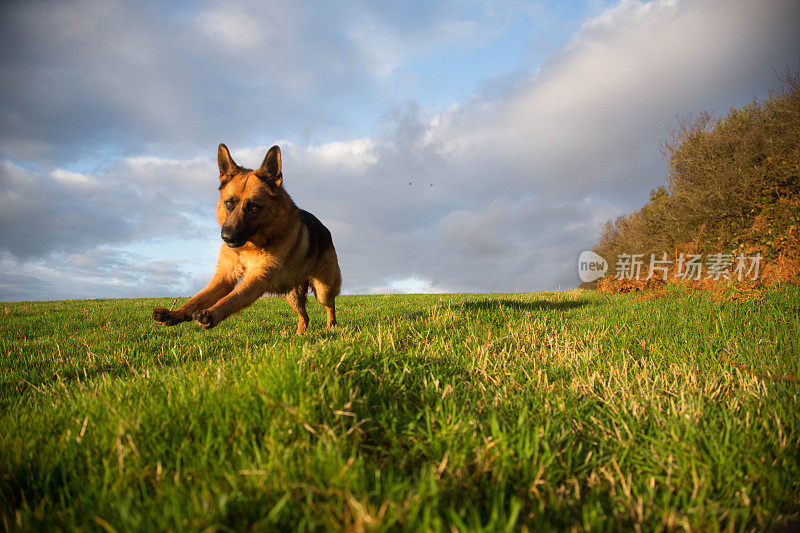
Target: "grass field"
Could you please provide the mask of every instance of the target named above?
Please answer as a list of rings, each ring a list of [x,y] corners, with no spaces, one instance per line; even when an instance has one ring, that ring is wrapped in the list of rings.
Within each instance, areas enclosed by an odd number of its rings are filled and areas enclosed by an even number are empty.
[[[154,305],[175,306],[170,300],[104,300],[0,304],[0,512],[5,529],[187,530],[308,529],[508,530],[623,529],[763,530],[800,521],[800,384],[791,378],[800,374],[800,287],[784,287],[766,292],[764,300],[715,303],[702,294],[672,287],[665,297],[646,302],[631,295],[606,295],[583,291],[505,295],[344,296],[338,300],[339,324],[335,333],[324,330],[324,309],[311,303],[312,324],[306,336],[295,337],[296,317],[282,298],[268,298],[207,333],[190,323],[166,329],[149,318]]]

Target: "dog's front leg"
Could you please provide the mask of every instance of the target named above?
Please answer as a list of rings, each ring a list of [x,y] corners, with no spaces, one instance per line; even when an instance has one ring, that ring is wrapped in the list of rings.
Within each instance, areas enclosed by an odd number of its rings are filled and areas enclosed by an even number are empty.
[[[194,313],[199,310],[205,309],[213,305],[233,290],[236,285],[236,280],[232,272],[222,272],[218,271],[207,286],[178,309],[171,311],[165,308],[154,308],[153,315],[155,321],[168,326],[176,325],[182,322],[191,320]]]
[[[210,329],[231,315],[252,304],[262,295],[266,292],[267,286],[267,281],[261,276],[257,274],[245,275],[241,282],[235,289],[209,309],[197,311],[193,314],[193,320],[205,329]]]

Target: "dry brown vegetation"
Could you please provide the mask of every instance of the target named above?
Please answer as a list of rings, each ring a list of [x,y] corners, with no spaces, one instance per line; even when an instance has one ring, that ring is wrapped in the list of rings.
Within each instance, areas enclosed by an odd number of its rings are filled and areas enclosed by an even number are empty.
[[[651,253],[659,257],[666,251],[673,259],[680,253],[710,254],[715,253],[764,257],[756,283],[736,283],[735,289],[718,289],[719,283],[704,279],[688,283],[696,288],[739,292],[800,280],[800,75],[789,75],[783,81],[783,86],[764,100],[754,100],[744,107],[731,109],[726,115],[716,120],[706,111],[693,119],[682,120],[662,148],[669,165],[668,185],[652,190],[649,202],[637,212],[606,222],[594,251],[607,258],[611,266],[609,274],[597,284],[602,291],[625,292],[652,288],[665,284],[660,280],[615,280],[613,264],[619,254],[644,254],[645,270]],[[670,280],[675,281],[676,271],[674,264],[669,273]]]

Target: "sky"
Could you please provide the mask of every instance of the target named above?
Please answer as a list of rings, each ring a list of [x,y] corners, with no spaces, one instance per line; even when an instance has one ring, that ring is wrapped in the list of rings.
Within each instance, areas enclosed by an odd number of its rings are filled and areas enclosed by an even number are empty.
[[[651,189],[666,183],[668,170],[660,147],[680,120],[706,110],[718,116],[781,87],[781,77],[800,68],[800,4],[795,0],[683,0],[555,2],[296,2],[59,0],[2,2],[0,16],[0,299],[7,301],[63,299],[190,296],[210,280],[221,241],[214,210],[218,195],[217,145],[225,141],[238,165],[255,168],[273,143],[282,148],[284,187],[299,206],[314,213],[332,232],[343,276],[343,293],[468,292],[522,292],[573,288],[578,284],[577,257],[596,242],[602,222],[643,206]]]

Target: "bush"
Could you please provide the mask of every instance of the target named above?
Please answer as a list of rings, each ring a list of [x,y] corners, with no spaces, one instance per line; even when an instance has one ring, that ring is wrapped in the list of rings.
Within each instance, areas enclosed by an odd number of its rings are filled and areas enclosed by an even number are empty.
[[[641,253],[646,258],[666,252],[675,256],[682,251],[701,253],[761,254],[768,265],[782,264],[783,278],[792,279],[800,273],[796,271],[786,276],[787,265],[800,255],[798,228],[800,224],[800,76],[792,75],[783,80],[783,86],[762,101],[756,99],[740,109],[733,108],[723,117],[716,120],[706,111],[694,118],[681,120],[661,149],[669,164],[668,185],[652,190],[649,202],[638,211],[605,223],[594,250],[612,263],[619,254]]]

